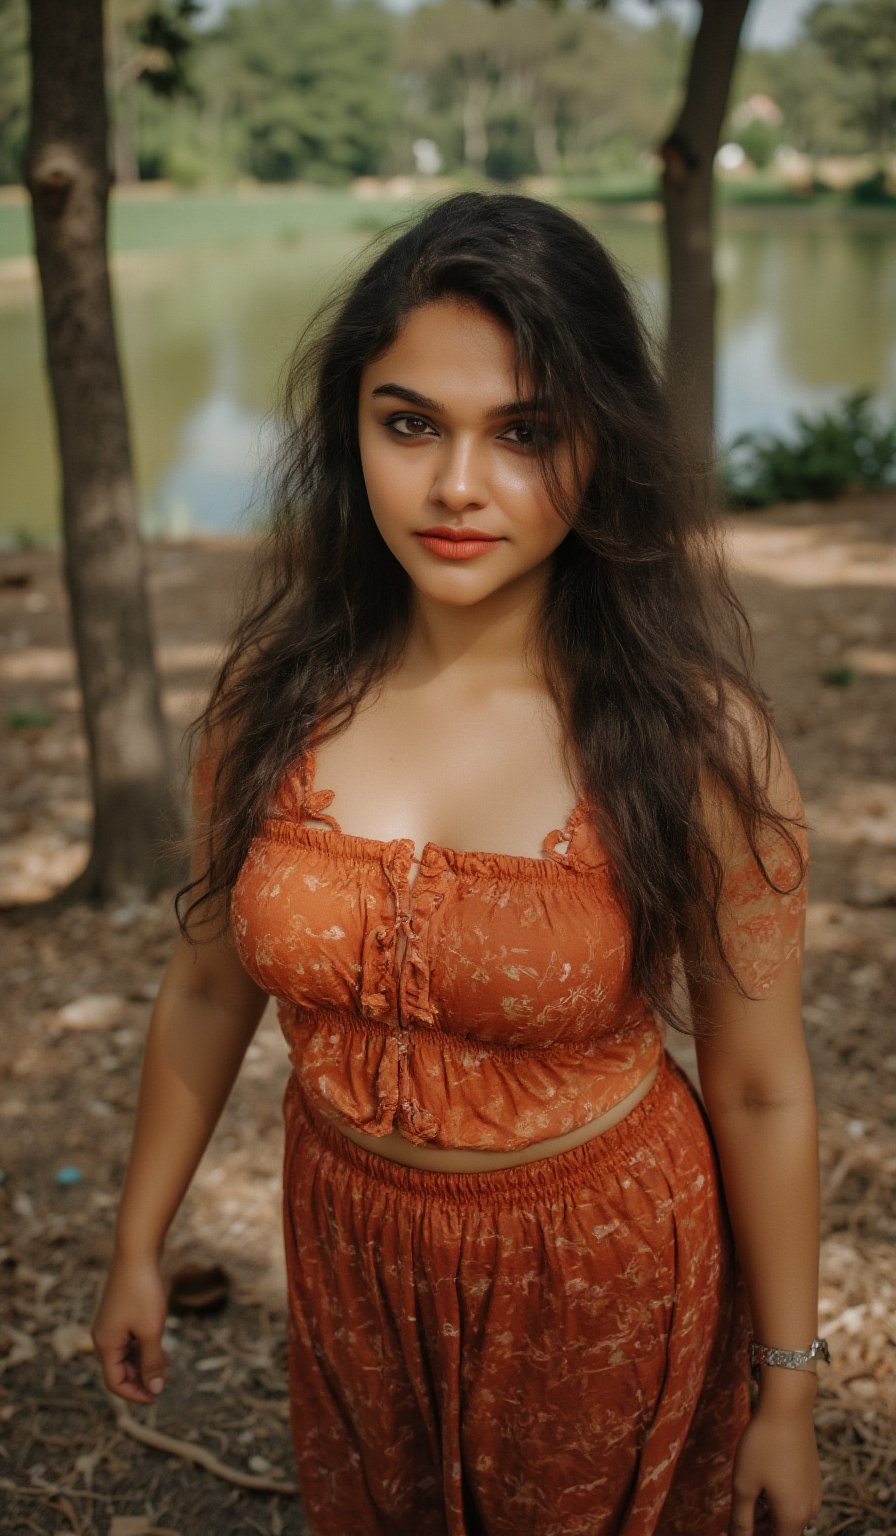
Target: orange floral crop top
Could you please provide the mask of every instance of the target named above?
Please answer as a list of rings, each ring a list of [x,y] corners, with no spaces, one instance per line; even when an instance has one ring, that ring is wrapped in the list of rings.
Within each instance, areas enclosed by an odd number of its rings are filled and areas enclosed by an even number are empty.
[[[546,833],[540,858],[424,846],[416,879],[409,880],[415,845],[408,838],[382,841],[345,833],[327,810],[334,792],[314,788],[315,753],[311,747],[283,777],[238,877],[232,898],[232,930],[240,959],[255,982],[278,1000],[278,1014],[300,1090],[321,1113],[378,1137],[398,1130],[413,1143],[507,1152],[572,1130],[606,1112],[631,1092],[663,1055],[663,1028],[630,981],[630,933],[583,796],[563,829]],[[807,880],[785,897],[768,887],[748,850],[727,868],[723,936],[747,990],[761,994],[800,944]],[[794,884],[792,855],[783,843],[783,855],[767,864],[778,885]]]

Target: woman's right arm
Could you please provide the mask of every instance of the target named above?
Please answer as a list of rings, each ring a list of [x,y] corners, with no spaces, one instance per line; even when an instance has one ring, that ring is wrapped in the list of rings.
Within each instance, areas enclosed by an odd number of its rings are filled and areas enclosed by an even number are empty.
[[[164,1239],[228,1098],[268,998],[242,967],[228,930],[215,940],[193,944],[181,937],[166,970],[148,1027],[130,1158],[118,1212],[114,1257],[91,1332],[108,1388],[122,1398],[139,1403],[151,1403],[164,1386],[169,1362],[161,1344],[168,1303],[159,1267]],[[194,874],[203,861],[199,843],[202,821],[197,817]]]

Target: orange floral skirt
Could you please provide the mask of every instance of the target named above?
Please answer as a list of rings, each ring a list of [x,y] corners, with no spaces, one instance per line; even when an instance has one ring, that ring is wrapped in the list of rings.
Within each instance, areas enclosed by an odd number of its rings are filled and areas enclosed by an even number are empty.
[[[318,1536],[726,1536],[733,1454],[749,1413],[747,1354],[749,1319],[722,1200],[714,1150],[702,1111],[685,1077],[666,1056],[654,1086],[623,1122],[571,1151],[495,1172],[446,1173],[408,1168],[362,1149],[313,1115],[292,1077],[286,1093],[285,1231],[289,1284],[290,1397],[297,1469],[307,1520]]]

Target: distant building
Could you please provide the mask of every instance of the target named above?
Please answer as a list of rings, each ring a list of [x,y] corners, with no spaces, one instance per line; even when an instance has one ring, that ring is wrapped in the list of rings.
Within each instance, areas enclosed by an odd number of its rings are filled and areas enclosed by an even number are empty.
[[[729,120],[732,128],[738,132],[756,122],[760,122],[772,127],[779,127],[783,121],[783,112],[776,102],[767,95],[756,93],[742,101],[732,110]]]

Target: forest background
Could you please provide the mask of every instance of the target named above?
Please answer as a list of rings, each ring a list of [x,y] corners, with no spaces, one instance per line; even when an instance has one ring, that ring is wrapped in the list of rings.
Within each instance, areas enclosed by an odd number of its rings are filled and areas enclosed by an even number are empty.
[[[279,1103],[287,1064],[273,1018],[266,1018],[196,1182],[171,1234],[166,1270],[181,1299],[166,1336],[175,1366],[166,1399],[143,1415],[129,1415],[102,1393],[87,1331],[111,1244],[115,1203],[126,1160],[143,1033],[174,932],[170,889],[44,911],[39,903],[78,878],[90,848],[95,811],[59,534],[54,438],[42,390],[38,295],[22,162],[28,130],[27,4],[0,0],[0,324],[7,381],[0,422],[0,832],[0,903],[19,909],[4,917],[4,1060],[0,1075],[0,1279],[8,1292],[0,1334],[0,1499],[9,1531],[108,1536],[301,1531],[289,1468],[279,1216]],[[651,246],[660,221],[658,144],[674,119],[692,39],[667,6],[641,7],[655,24],[635,27],[615,8],[490,7],[450,0],[399,15],[366,1],[254,0],[212,14],[187,0],[106,0],[106,86],[111,112],[113,285],[138,467],[148,486],[203,423],[216,423],[209,497],[228,517],[147,543],[146,570],[166,733],[176,771],[184,768],[183,729],[202,703],[245,573],[251,535],[231,507],[247,498],[238,434],[257,430],[308,295],[355,257],[368,236],[448,187],[509,186],[556,198],[604,235],[661,303]],[[891,1536],[896,1526],[896,1393],[890,1363],[896,1339],[893,997],[896,993],[896,606],[896,439],[892,422],[857,405],[806,421],[801,444],[783,408],[776,423],[790,446],[768,446],[759,510],[730,514],[725,525],[737,583],[756,635],[759,668],[804,794],[813,840],[804,1013],[819,1093],[824,1201],[820,1320],[835,1362],[822,1377],[817,1421],[826,1480],[823,1536]],[[789,365],[816,404],[836,382],[895,388],[896,0],[841,0],[810,6],[793,43],[776,50],[741,49],[724,124],[714,192],[723,209],[716,253],[722,299],[744,337],[772,335],[756,369],[755,395],[773,399]],[[741,349],[724,366],[744,383],[749,356]],[[19,447],[29,447],[28,483],[17,471]]]
[[[644,196],[657,186],[653,146],[679,92],[689,39],[679,20],[661,10],[653,26],[638,26],[612,10],[531,4],[495,9],[463,0],[438,0],[400,16],[372,0],[257,0],[227,7],[214,22],[195,0],[106,0],[108,84],[117,183],[164,180],[182,188],[252,181],[339,186],[356,177],[405,175],[421,171],[483,174],[503,182],[534,175],[576,178],[577,189],[619,199]],[[857,0],[810,9],[792,45],[774,50],[742,48],[723,137],[740,148],[761,177],[751,195],[824,192],[825,170],[792,157],[861,156],[849,189],[857,201],[885,200],[896,193],[882,161],[894,151],[896,37],[891,0]],[[27,0],[2,0],[0,7],[0,183],[19,182],[28,128]]]

